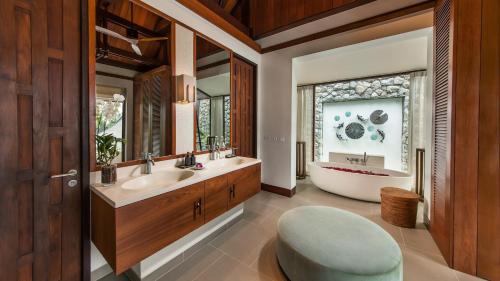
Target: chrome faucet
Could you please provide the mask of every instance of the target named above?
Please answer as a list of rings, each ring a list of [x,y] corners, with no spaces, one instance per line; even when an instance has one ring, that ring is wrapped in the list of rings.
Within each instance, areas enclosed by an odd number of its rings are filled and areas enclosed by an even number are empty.
[[[363,159],[361,161],[362,165],[366,166],[367,164],[368,157],[366,152],[364,152]]]
[[[156,165],[155,164],[154,160],[152,158],[152,153],[148,153],[146,152],[144,153],[143,154],[144,160],[146,160],[146,167],[145,174],[151,174],[152,172],[152,166]]]

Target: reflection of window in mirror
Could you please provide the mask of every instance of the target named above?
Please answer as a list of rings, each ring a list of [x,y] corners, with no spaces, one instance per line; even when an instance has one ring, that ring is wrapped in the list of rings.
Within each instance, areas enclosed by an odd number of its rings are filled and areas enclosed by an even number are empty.
[[[97,136],[110,134],[119,139],[126,139],[126,128],[124,120],[127,118],[125,117],[126,111],[126,89],[124,88],[103,86],[96,85],[96,134]],[[118,149],[120,153],[113,161],[113,163],[121,162],[126,159],[126,153],[122,144]]]
[[[222,48],[200,36],[196,36],[196,41],[197,93],[196,112],[197,116],[196,139],[196,147],[198,151],[204,151],[209,149],[208,144],[208,137],[213,136],[218,138],[218,147],[223,147],[230,146],[230,138],[231,134],[230,129],[231,104],[230,91],[230,54],[228,50]]]
[[[96,137],[111,133],[115,138],[127,140],[119,146],[120,154],[113,162],[120,162],[142,159],[145,153],[150,153],[154,156],[164,156],[172,154],[172,106],[171,41],[170,37],[171,29],[171,22],[127,0],[101,0],[96,7],[96,63],[95,130]]]

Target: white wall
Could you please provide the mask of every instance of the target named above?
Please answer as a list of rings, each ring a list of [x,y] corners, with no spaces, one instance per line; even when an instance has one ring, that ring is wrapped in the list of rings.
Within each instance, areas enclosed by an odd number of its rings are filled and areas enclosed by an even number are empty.
[[[429,27],[433,20],[432,13],[427,13],[412,17],[406,18],[396,21],[360,30],[356,30],[320,39],[262,55],[258,80],[260,81],[259,90],[261,118],[263,122],[259,122],[262,142],[260,146],[263,169],[262,174],[263,182],[269,184],[285,188],[292,188],[296,185],[295,172],[296,98],[296,89],[297,83],[292,65],[296,65],[301,61],[291,62],[296,58],[314,53],[377,39]]]
[[[403,98],[390,98],[388,99],[364,100],[329,103],[323,104],[323,159],[320,160],[324,162],[329,162],[329,153],[333,152],[353,154],[362,154],[365,152],[369,155],[384,156],[384,168],[399,171],[401,170],[401,158],[403,106]],[[381,125],[372,125],[375,131],[369,132],[366,125],[364,135],[358,139],[350,139],[342,132],[343,137],[348,140],[343,141],[339,140],[336,135],[337,131],[335,128],[339,123],[344,123],[344,129],[350,122],[356,122],[360,123],[357,118],[357,113],[367,119],[372,112],[379,109],[383,110],[389,117],[387,122]],[[372,134],[377,134],[376,129],[382,130],[386,135],[384,141],[380,143],[380,135],[376,141],[370,138]],[[351,117],[346,117],[344,113],[348,111],[351,112]],[[341,117],[340,121],[334,121],[337,115]]]
[[[310,84],[343,80],[353,78],[367,77],[375,75],[388,74],[426,69],[427,67],[427,30],[416,31],[346,47],[336,49],[298,58],[296,73],[298,85]]]
[[[194,33],[190,30],[178,24],[175,24],[175,75],[180,75],[185,74],[190,76],[194,76]],[[175,144],[176,149],[175,154],[181,154],[193,151],[194,131],[194,108],[193,104],[175,104],[176,109],[176,140]]]

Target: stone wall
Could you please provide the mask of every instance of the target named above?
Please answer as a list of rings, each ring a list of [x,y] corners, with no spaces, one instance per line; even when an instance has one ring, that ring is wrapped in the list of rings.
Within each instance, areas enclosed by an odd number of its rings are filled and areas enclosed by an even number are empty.
[[[373,99],[396,98],[400,97],[403,98],[403,123],[401,152],[401,171],[408,171],[409,151],[409,134],[410,130],[409,126],[410,86],[410,74],[403,74],[405,75],[389,76],[374,78],[353,80],[349,81],[318,85],[315,87],[315,91],[314,142],[315,159],[321,159],[323,154],[323,104],[353,100],[368,100]]]

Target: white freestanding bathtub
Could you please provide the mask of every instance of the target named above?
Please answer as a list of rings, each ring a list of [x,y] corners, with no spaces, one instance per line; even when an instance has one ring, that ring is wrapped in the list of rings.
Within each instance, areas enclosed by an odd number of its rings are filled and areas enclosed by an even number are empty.
[[[413,181],[411,175],[405,173],[392,170],[363,166],[332,162],[311,162],[309,166],[310,177],[314,185],[328,192],[356,199],[375,202],[380,202],[380,189],[383,187],[396,187],[408,190],[411,190]],[[324,168],[331,167],[346,169],[368,171],[378,174],[384,174],[388,176],[370,175]]]

